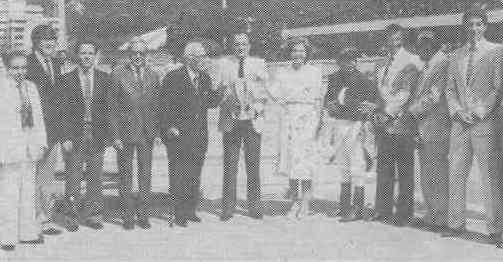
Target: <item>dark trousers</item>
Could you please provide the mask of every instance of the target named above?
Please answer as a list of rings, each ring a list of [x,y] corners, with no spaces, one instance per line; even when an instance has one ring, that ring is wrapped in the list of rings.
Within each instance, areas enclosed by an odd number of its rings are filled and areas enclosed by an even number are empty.
[[[69,155],[69,161],[71,164],[71,168],[66,178],[65,193],[67,199],[73,199],[73,204],[80,205],[82,209],[82,216],[86,218],[99,220],[103,210],[103,190],[102,183],[104,150],[102,146],[98,146],[94,141],[82,138],[81,138],[74,141],[73,150]],[[87,174],[86,177],[86,196],[83,202],[80,191],[81,189],[81,182],[83,178],[84,164],[86,165]]]
[[[401,219],[407,219],[413,217],[414,191],[414,155],[415,143],[412,136],[393,135],[387,134],[377,137],[378,154],[377,159],[377,169],[376,200],[375,207],[378,214],[385,216],[392,216],[394,204],[394,181],[396,176],[399,185],[398,188],[399,189],[396,209],[397,217]]]
[[[147,220],[149,216],[150,201],[151,197],[152,157],[153,140],[152,139],[144,143],[133,144],[125,142],[123,150],[118,151],[119,175],[120,173],[119,188],[119,192],[123,214],[123,219],[129,222],[134,220],[135,215],[137,215],[139,220]],[[137,154],[138,178],[139,193],[137,202],[135,200],[132,191],[133,176],[132,172],[133,168],[133,158],[135,150]]]
[[[224,159],[224,168],[223,189],[222,204],[223,212],[227,214],[234,212],[236,206],[237,196],[237,191],[236,193],[238,167],[241,145],[244,144],[244,149],[247,179],[247,192],[248,208],[250,213],[256,214],[261,212],[260,195],[260,174],[259,176],[260,164],[261,134],[257,133],[254,129],[251,121],[236,121],[233,129],[229,132],[223,133]]]
[[[181,219],[194,216],[199,203],[200,198],[199,194],[200,190],[200,183],[202,168],[204,163],[206,150],[201,151],[192,149],[188,143],[184,143],[184,139],[178,138],[168,142],[166,145],[167,149],[169,164],[170,193],[173,195],[175,203],[174,204],[175,217]]]

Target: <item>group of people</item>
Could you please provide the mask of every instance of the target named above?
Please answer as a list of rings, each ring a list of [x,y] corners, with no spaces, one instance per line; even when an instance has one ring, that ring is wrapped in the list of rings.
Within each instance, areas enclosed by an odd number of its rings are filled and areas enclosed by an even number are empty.
[[[311,47],[306,39],[296,38],[288,41],[289,63],[272,78],[268,75],[265,60],[249,56],[250,42],[246,33],[233,35],[234,55],[225,59],[218,77],[211,77],[207,72],[207,52],[201,41],[189,41],[183,51],[183,66],[167,73],[162,80],[146,62],[147,44],[141,39],[133,39],[128,46],[128,60],[107,73],[96,67],[99,48],[93,41],[79,41],[75,47],[78,64],[61,72],[60,62],[52,57],[56,44],[56,34],[50,26],[38,25],[32,32],[33,52],[29,56],[16,50],[3,57],[7,70],[7,85],[2,96],[1,132],[5,142],[0,151],[0,243],[5,250],[13,250],[18,242],[34,244],[43,243],[43,236],[62,233],[53,222],[54,202],[51,192],[57,148],[61,148],[65,164],[65,193],[62,211],[66,230],[74,232],[82,225],[98,230],[103,229],[103,160],[105,147],[112,145],[117,151],[120,205],[124,229],[150,228],[152,150],[155,138],[160,137],[166,148],[169,162],[170,190],[174,200],[174,224],[182,228],[202,221],[196,212],[199,202],[201,173],[208,146],[207,110],[220,107],[218,129],[222,132],[223,158],[222,221],[232,220],[237,204],[236,185],[240,152],[243,146],[246,167],[248,211],[251,218],[263,218],[260,187],[260,153],[266,103],[275,103],[282,108],[277,172],[288,175],[293,204],[289,215],[299,218],[309,215],[314,179],[318,171],[320,146],[336,150],[341,178],[340,212],[333,212],[345,222],[363,219],[365,199],[365,173],[372,169],[373,158],[377,158],[377,187],[374,220],[399,225],[414,224],[414,151],[418,147],[422,187],[427,210],[421,224],[446,236],[457,236],[466,231],[465,199],[467,179],[475,154],[482,181],[490,242],[502,248],[503,210],[500,182],[499,142],[503,47],[485,40],[484,32],[487,27],[487,14],[478,8],[464,13],[463,20],[468,40],[464,46],[448,55],[440,49],[434,30],[422,30],[418,36],[418,56],[404,49],[405,29],[391,24],[386,30],[390,54],[377,70],[376,84],[367,78],[356,68],[356,57],[350,52],[342,52],[339,58],[340,70],[330,75],[326,93],[322,92],[322,72],[308,63]],[[139,194],[132,194],[134,152],[137,156]],[[319,143],[322,128],[336,133],[328,144]],[[86,178],[86,195],[81,194],[81,181]],[[398,201],[394,200],[395,178],[398,182]],[[324,122],[320,121],[325,111],[328,116]]]

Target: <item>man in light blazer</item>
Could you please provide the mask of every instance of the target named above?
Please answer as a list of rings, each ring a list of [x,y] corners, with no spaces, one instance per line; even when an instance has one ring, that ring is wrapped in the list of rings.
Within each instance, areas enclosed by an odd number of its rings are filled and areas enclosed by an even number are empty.
[[[244,33],[237,33],[233,37],[235,55],[229,58],[228,62],[224,67],[226,74],[222,83],[227,88],[220,108],[219,129],[223,134],[224,170],[222,204],[223,211],[221,215],[221,220],[226,221],[232,218],[236,203],[236,184],[240,151],[243,144],[244,149],[247,175],[248,201],[249,216],[259,219],[263,217],[260,200],[260,157],[261,139],[264,117],[264,106],[267,96],[266,88],[267,74],[264,60],[249,56],[250,44],[248,36]]]
[[[65,227],[71,232],[79,230],[79,222],[83,221],[84,225],[94,229],[99,230],[103,228],[102,220],[103,208],[103,193],[102,180],[104,151],[109,135],[110,112],[109,107],[111,103],[110,92],[111,80],[108,74],[96,68],[97,55],[98,49],[94,42],[83,41],[76,46],[79,63],[78,67],[64,75],[59,83],[59,88],[63,94],[61,115],[63,119],[63,148],[69,155],[71,165],[70,170],[66,178],[65,191],[66,198],[65,213]],[[84,164],[86,168],[86,198],[81,197],[81,183],[84,173]]]
[[[417,45],[421,59],[424,63],[419,76],[417,89],[409,109],[417,119],[418,127],[418,137],[420,173],[422,191],[427,210],[426,215],[419,221],[421,225],[426,227],[433,231],[443,230],[447,225],[449,167],[448,158],[451,123],[445,96],[445,91],[447,83],[448,57],[440,48],[440,40],[434,29],[424,29],[418,35]]]
[[[503,229],[503,206],[501,192],[501,180],[498,168],[499,163],[497,139],[497,108],[500,104],[502,83],[502,69],[503,49],[501,45],[489,42],[483,37],[487,27],[487,14],[481,9],[470,9],[463,14],[463,24],[468,37],[467,43],[452,54],[450,60],[448,84],[446,94],[449,107],[449,112],[453,120],[450,147],[449,204],[448,221],[450,230],[444,232],[443,236],[457,236],[466,231],[466,186],[474,156],[477,160],[482,183],[482,189],[485,201],[487,229],[489,233],[488,241],[502,248],[501,237]]]
[[[414,156],[416,128],[415,119],[408,109],[414,93],[421,62],[418,56],[411,53],[404,48],[406,30],[399,25],[393,24],[386,29],[390,48],[390,54],[385,65],[378,70],[378,91],[383,104],[379,111],[373,115],[378,119],[376,128],[377,160],[376,207],[376,215],[373,219],[380,221],[397,225],[407,225],[413,216],[414,200]],[[398,181],[398,200],[396,204],[396,213],[393,215],[394,201],[394,189],[395,173]]]
[[[112,73],[113,86],[112,91],[114,99],[112,105],[112,132],[114,140],[114,146],[118,152],[118,158],[120,178],[120,193],[124,229],[129,230],[133,229],[136,214],[138,218],[137,225],[146,230],[151,227],[149,220],[149,212],[151,197],[151,178],[153,141],[158,134],[159,123],[158,112],[159,103],[158,99],[159,81],[158,75],[146,64],[146,43],[140,39],[134,39],[130,44],[128,49],[129,55],[129,62],[114,69]],[[139,192],[138,201],[134,200],[132,193],[132,170],[134,150],[137,154],[138,164],[138,178]]]

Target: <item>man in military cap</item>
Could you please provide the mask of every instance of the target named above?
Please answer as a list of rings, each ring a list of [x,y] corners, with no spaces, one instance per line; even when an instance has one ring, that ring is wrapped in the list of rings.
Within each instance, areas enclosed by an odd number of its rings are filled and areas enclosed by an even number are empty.
[[[50,25],[37,25],[31,33],[32,47],[33,52],[27,58],[27,79],[34,83],[38,88],[47,136],[47,144],[50,151],[41,162],[37,179],[37,184],[40,190],[37,198],[41,203],[41,208],[40,212],[42,216],[47,216],[41,220],[46,220],[44,233],[49,234],[60,234],[59,230],[49,223],[52,207],[54,201],[49,198],[50,193],[46,190],[54,179],[55,167],[57,159],[57,154],[56,145],[60,138],[60,115],[58,111],[58,100],[59,96],[56,91],[55,84],[60,75],[60,70],[59,61],[53,57],[56,50],[57,37],[56,32]]]

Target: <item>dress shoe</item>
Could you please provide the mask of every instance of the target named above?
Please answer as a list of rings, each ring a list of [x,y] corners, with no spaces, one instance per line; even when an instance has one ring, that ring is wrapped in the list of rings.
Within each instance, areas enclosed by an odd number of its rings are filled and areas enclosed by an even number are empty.
[[[102,223],[97,221],[86,221],[85,224],[86,226],[95,230],[100,230],[104,228],[102,227],[104,227]]]
[[[50,228],[44,229],[42,232],[42,234],[52,236],[61,234],[63,232],[60,230],[52,227]]]
[[[1,248],[2,250],[7,251],[14,251],[15,249],[15,245],[2,245]]]
[[[174,224],[180,227],[186,227],[188,226],[187,221],[187,219],[185,218],[175,218]]]
[[[254,211],[250,211],[248,215],[250,218],[257,219],[263,219],[263,215],[262,212],[253,210]]]
[[[69,218],[67,218],[65,222],[65,226],[66,230],[70,232],[74,232],[78,231],[79,227],[78,223],[73,219]]]
[[[229,221],[232,217],[233,219],[233,215],[231,214],[223,214],[220,216],[220,220],[224,222]]]
[[[42,244],[44,243],[44,239],[43,235],[39,235],[39,238],[34,240],[22,241],[20,241],[21,244],[25,244],[32,245]]]
[[[127,230],[130,231],[128,230],[133,230],[135,226],[134,222],[130,221],[127,221],[123,222],[123,229]]]
[[[195,215],[191,215],[193,216],[188,216],[187,219],[189,221],[198,223],[202,222],[202,219],[199,217]]]
[[[441,233],[441,237],[447,237],[445,238],[452,237],[458,237],[462,235],[462,234],[466,232],[466,228],[465,226],[461,226],[457,228],[447,228]]]
[[[369,221],[378,222],[387,223],[391,221],[391,216],[382,215],[378,213],[377,213],[369,219]]]
[[[151,227],[151,225],[148,220],[139,220],[137,223],[140,228],[145,229],[150,229]]]
[[[498,243],[502,241],[502,237],[501,234],[496,233],[492,233],[488,235],[487,240],[488,244],[498,245]]]

